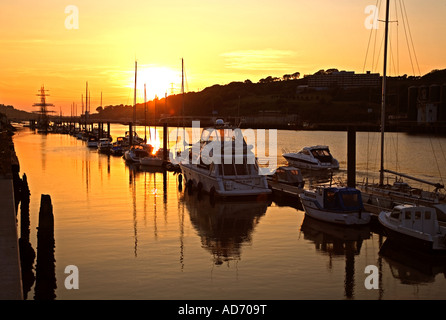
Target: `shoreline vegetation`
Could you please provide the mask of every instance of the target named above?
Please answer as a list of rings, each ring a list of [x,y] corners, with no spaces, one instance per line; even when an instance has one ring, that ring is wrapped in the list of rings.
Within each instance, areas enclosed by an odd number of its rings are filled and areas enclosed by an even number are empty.
[[[256,84],[249,80],[221,85],[214,85],[197,92],[188,92],[184,94],[184,114],[187,121],[200,120],[203,125],[211,124],[217,117],[231,122],[240,123],[240,127],[289,129],[296,130],[345,130],[350,126],[359,131],[380,131],[381,101],[381,84],[365,86],[361,85],[348,87],[335,85],[322,88],[307,85],[312,76],[338,72],[337,68],[319,71],[313,75],[300,77],[299,73],[287,74],[279,78],[270,76],[260,80]],[[422,132],[446,134],[446,69],[433,71],[421,77],[410,77],[406,76],[388,77],[388,82],[386,113],[386,131]],[[153,119],[157,119],[157,124],[166,123],[170,126],[182,126],[183,98],[182,94],[175,94],[159,99],[155,99],[147,102],[147,114],[143,103],[136,104],[136,117],[138,124],[144,124],[144,119],[149,119],[148,124],[154,124]],[[133,117],[133,105],[114,105],[91,107],[88,122],[115,122],[130,123]],[[37,119],[38,114],[15,109],[13,106],[0,105],[0,112],[12,121],[25,121]],[[427,88],[428,94],[423,103],[435,105],[435,119],[430,121],[424,119],[420,120],[420,88]],[[50,119],[54,122],[62,121],[67,122],[73,119],[71,115],[51,115]],[[439,89],[430,94],[429,88]],[[414,97],[414,87],[417,92]]]

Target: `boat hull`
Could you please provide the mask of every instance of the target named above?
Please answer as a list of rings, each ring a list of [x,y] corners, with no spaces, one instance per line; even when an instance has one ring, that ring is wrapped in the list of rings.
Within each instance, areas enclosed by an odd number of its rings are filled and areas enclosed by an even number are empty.
[[[427,234],[423,234],[422,232],[411,232],[405,228],[393,225],[388,222],[388,212],[381,212],[378,217],[379,222],[383,228],[384,234],[394,243],[412,248],[412,249],[419,250],[433,254],[446,254],[446,245],[441,248],[434,245],[435,238]],[[445,242],[446,238],[441,239],[436,239],[439,240]]]
[[[154,166],[159,167],[163,165],[163,159],[158,158],[154,157],[147,157],[145,158],[141,158],[140,160],[140,164],[146,166]]]
[[[335,162],[335,163],[328,164],[324,163],[319,163],[308,161],[303,160],[289,156],[284,155],[284,157],[287,161],[289,165],[294,166],[298,168],[309,170],[338,170],[339,168],[339,164]]]
[[[300,196],[302,205],[304,209],[306,215],[319,220],[332,223],[343,225],[365,225],[370,223],[371,218],[370,213],[366,212],[352,211],[332,211],[320,208],[314,199],[306,197],[302,194]]]
[[[209,175],[208,170],[202,170],[192,165],[179,164],[185,179],[186,186],[190,188],[194,188],[201,192],[207,193],[214,197],[223,198],[227,198],[256,197],[265,195],[269,196],[272,192],[268,187],[265,176],[260,175],[256,177],[236,178],[238,179],[222,177],[222,176],[217,177]]]

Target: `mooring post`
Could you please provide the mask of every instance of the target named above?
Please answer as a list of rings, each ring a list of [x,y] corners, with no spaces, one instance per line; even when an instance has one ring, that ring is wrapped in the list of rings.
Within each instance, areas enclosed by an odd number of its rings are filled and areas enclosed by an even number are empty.
[[[167,163],[167,146],[168,134],[167,125],[166,121],[163,125],[163,162],[166,163]]]
[[[55,263],[54,250],[55,246],[54,233],[54,222],[53,209],[50,195],[41,194],[41,203],[39,215],[39,223],[37,235],[37,251],[36,274],[35,293],[34,300],[54,300],[55,298],[56,281],[55,272]]]
[[[129,145],[132,146],[133,144],[133,133],[132,122],[130,122],[129,125]]]
[[[356,188],[356,129],[352,127],[349,127],[347,133],[347,183],[348,187]]]

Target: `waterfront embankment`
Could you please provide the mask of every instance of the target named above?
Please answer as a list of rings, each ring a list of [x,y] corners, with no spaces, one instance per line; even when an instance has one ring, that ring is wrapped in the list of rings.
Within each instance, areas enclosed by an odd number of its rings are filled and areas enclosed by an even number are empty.
[[[16,200],[17,184],[14,188],[14,180],[18,177],[19,169],[19,165],[12,140],[10,132],[5,130],[0,133],[0,228],[0,300],[23,300],[23,295],[21,273],[19,248],[17,226],[17,205]]]

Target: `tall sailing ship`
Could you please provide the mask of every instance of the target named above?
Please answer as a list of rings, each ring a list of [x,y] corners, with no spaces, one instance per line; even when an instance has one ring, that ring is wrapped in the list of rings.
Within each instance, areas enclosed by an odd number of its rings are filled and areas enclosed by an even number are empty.
[[[49,113],[53,113],[56,111],[52,110],[49,110],[48,107],[54,107],[54,105],[46,101],[46,97],[50,95],[45,92],[49,90],[45,89],[43,85],[42,85],[40,89],[38,94],[35,94],[40,97],[40,103],[36,103],[32,106],[37,107],[40,109],[37,111],[32,112],[38,114],[37,126],[36,127],[38,132],[47,133],[50,129],[50,124]]]

